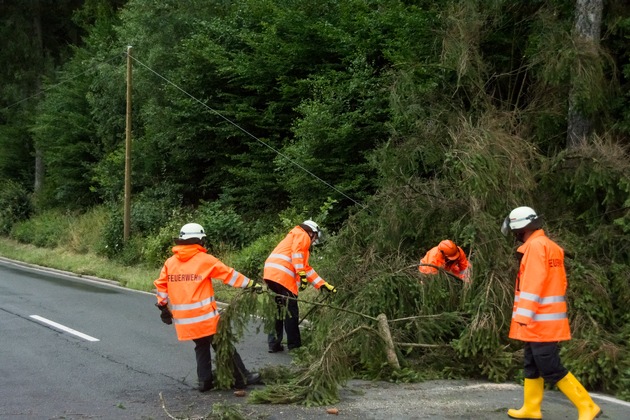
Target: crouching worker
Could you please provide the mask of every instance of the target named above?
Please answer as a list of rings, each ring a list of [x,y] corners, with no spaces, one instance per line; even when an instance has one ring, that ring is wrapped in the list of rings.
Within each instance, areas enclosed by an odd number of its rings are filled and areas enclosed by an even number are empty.
[[[167,324],[174,324],[179,341],[194,340],[199,384],[199,391],[204,392],[214,388],[211,360],[211,350],[213,338],[217,331],[217,326],[220,317],[214,295],[212,279],[218,279],[233,287],[248,288],[262,292],[262,285],[246,277],[208,253],[204,247],[206,235],[202,226],[195,223],[190,223],[183,226],[172,250],[174,255],[167,259],[163,266],[158,279],[154,281],[157,291],[157,306],[160,310],[162,321]],[[260,374],[250,372],[246,369],[240,356],[234,348],[231,364],[234,375],[235,387],[240,389],[260,381]]]

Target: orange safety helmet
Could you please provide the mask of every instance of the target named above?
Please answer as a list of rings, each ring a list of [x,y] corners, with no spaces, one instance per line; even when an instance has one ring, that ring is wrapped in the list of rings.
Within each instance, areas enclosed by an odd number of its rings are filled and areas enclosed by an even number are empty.
[[[457,245],[451,240],[446,239],[440,242],[438,246],[438,250],[442,252],[446,258],[450,260],[454,260],[458,259],[459,255],[459,249]]]

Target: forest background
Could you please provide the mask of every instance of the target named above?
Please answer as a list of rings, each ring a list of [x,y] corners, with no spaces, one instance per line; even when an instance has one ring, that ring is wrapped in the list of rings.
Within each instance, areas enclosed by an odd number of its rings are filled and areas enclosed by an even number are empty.
[[[97,257],[148,270],[147,280],[128,285],[149,290],[180,226],[193,220],[204,225],[210,238],[210,251],[249,276],[261,278],[264,259],[291,227],[310,217],[326,229],[328,240],[314,251],[311,262],[321,275],[340,289],[331,307],[319,308],[305,342],[310,350],[300,355],[303,367],[278,380],[287,401],[321,404],[336,399],[336,385],[355,376],[401,381],[468,377],[500,381],[521,379],[521,345],[507,339],[515,277],[514,242],[501,236],[499,226],[511,208],[527,204],[545,216],[547,233],[567,251],[569,314],[574,338],[562,346],[563,361],[587,387],[630,399],[630,273],[630,155],[630,5],[622,0],[464,0],[460,1],[398,0],[126,0],[0,0],[0,151],[0,235],[22,243]],[[470,285],[441,275],[422,280],[416,266],[426,251],[446,237],[454,240],[468,252],[474,268]],[[127,46],[133,46],[131,223],[129,240],[123,236]],[[377,330],[371,320],[383,312],[389,324],[401,368],[393,368],[371,333]],[[256,398],[266,403],[279,393],[261,393]]]

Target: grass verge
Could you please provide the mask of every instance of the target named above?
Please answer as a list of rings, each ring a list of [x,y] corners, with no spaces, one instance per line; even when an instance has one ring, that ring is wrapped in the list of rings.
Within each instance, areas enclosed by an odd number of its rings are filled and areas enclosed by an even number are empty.
[[[119,282],[123,286],[139,290],[150,291],[153,287],[153,280],[159,275],[159,269],[137,266],[124,266],[100,256],[91,253],[77,254],[62,248],[41,248],[29,244],[25,244],[6,238],[0,238],[0,256],[18,261],[75,273],[79,275],[87,275]]]
[[[70,272],[80,275],[91,276],[116,281],[122,286],[137,290],[150,291],[154,289],[153,282],[158,276],[160,271],[160,267],[132,266],[126,266],[98,255],[91,253],[80,254],[61,248],[44,248],[18,242],[11,239],[0,237],[0,256],[17,261]],[[214,286],[217,300],[224,301],[229,301],[238,290],[215,281]]]

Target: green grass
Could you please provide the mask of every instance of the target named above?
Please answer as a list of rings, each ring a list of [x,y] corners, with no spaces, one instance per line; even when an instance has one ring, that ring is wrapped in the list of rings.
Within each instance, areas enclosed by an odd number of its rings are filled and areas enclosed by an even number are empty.
[[[137,266],[124,266],[109,260],[104,257],[89,253],[78,254],[63,248],[43,248],[21,243],[7,238],[0,238],[0,256],[14,260],[60,270],[71,272],[79,275],[90,276],[117,281],[123,286],[139,290],[150,291],[153,287],[153,281],[159,274],[159,269]]]
[[[132,266],[126,266],[103,257],[90,253],[78,253],[62,248],[43,248],[21,243],[4,237],[0,237],[0,256],[22,262],[69,272],[84,276],[92,276],[117,282],[122,286],[137,290],[150,291],[154,289],[153,282],[158,276],[160,271],[160,267]],[[214,286],[217,300],[228,301],[239,290],[215,281]]]

